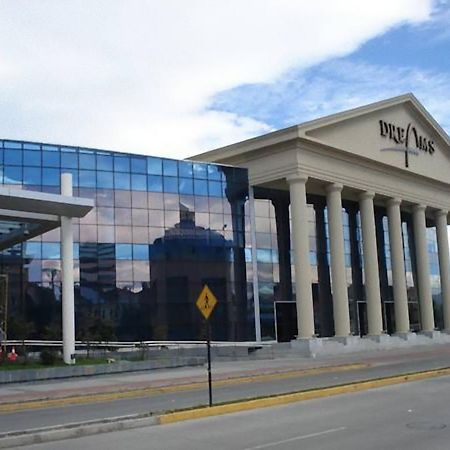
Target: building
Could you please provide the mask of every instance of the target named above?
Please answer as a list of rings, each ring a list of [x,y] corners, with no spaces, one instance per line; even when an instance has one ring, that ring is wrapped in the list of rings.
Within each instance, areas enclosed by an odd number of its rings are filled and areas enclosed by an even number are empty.
[[[414,330],[433,337],[437,330],[450,330],[450,272],[447,225],[450,202],[450,139],[412,94],[408,94],[275,132],[180,161],[100,150],[2,140],[2,181],[4,188],[57,195],[61,173],[72,173],[75,199],[91,199],[96,206],[82,218],[73,218],[75,307],[77,337],[83,340],[101,332],[120,340],[187,340],[203,338],[205,329],[194,302],[204,284],[208,284],[220,301],[212,317],[214,340],[288,340],[299,338],[364,335],[376,338],[394,333],[408,340]],[[60,232],[57,227],[40,235],[23,235],[0,255],[1,274],[8,274],[10,333],[17,332],[27,324],[29,337],[58,337],[61,333],[61,287]]]
[[[292,339],[295,334],[302,338],[359,335],[378,336],[395,333],[407,339],[412,329],[432,336],[436,329],[450,330],[450,275],[447,226],[450,203],[450,138],[411,93],[402,96],[302,124],[199,155],[195,158],[248,168],[250,185],[255,199],[255,268],[258,272],[258,288],[262,338]],[[288,256],[292,241],[292,259]]]

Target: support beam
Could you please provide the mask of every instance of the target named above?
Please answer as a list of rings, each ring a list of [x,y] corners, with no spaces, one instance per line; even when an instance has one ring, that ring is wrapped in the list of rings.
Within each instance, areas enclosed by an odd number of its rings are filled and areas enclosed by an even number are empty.
[[[72,218],[63,216],[61,218],[61,249],[62,271],[62,321],[63,343],[63,359],[66,364],[75,364],[75,321],[74,298],[73,253],[73,239]],[[72,175],[64,172],[61,176],[61,195],[72,197]]]
[[[408,304],[406,284],[405,268],[403,246],[400,207],[401,201],[398,197],[388,200],[387,209],[389,232],[389,237],[391,257],[394,302],[395,320],[395,329],[397,334],[404,334],[409,332],[410,328]]]
[[[425,211],[426,207],[423,205],[416,205],[413,210],[414,237],[415,241],[416,257],[418,285],[418,290],[421,318],[421,326],[423,332],[433,332],[435,327],[431,285],[430,283],[429,262],[427,244]]]
[[[375,336],[381,335],[383,329],[381,303],[380,287],[376,235],[373,200],[374,198],[374,192],[365,192],[360,194],[359,199],[361,218],[364,269],[365,279],[364,285],[366,297],[368,324],[368,335]]]
[[[444,210],[441,210],[436,212],[436,229],[439,261],[440,275],[442,299],[443,303],[444,329],[446,332],[450,332],[450,269],[449,248],[449,244],[447,228],[447,221],[448,211]]]
[[[350,329],[349,310],[347,286],[343,231],[341,190],[342,192],[343,186],[339,184],[333,184],[328,186],[326,190],[327,194],[328,224],[329,228],[330,250],[331,267],[333,302],[334,319],[335,327],[335,335],[338,337],[346,337],[350,335]]]
[[[286,178],[289,185],[290,194],[292,223],[292,237],[294,257],[296,292],[297,318],[298,328],[298,338],[312,338],[315,334],[311,279],[311,270],[309,256],[308,215],[306,197],[306,185],[307,177],[303,175],[296,175]]]

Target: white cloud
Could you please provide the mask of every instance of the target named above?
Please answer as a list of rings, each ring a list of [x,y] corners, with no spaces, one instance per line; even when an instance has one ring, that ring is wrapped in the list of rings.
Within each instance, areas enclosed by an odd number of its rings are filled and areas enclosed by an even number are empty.
[[[291,68],[306,68],[330,58],[346,55],[368,40],[400,24],[421,22],[430,18],[433,0],[378,0],[373,6],[362,8],[359,0],[328,1],[272,0],[128,0],[3,0],[0,4],[0,106],[0,137],[72,144],[181,157],[269,130],[267,124],[234,114],[208,110],[209,101],[218,92],[244,84],[270,82]]]

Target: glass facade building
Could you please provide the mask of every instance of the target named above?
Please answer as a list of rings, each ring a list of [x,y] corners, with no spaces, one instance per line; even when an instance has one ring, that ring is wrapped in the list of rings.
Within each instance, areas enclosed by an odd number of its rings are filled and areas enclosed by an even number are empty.
[[[204,338],[203,323],[194,303],[204,284],[208,284],[219,300],[211,320],[214,340],[254,340],[254,318],[247,280],[245,243],[248,218],[245,213],[245,204],[248,198],[248,177],[246,169],[225,166],[82,148],[3,140],[0,144],[1,184],[6,187],[59,194],[61,173],[72,173],[75,196],[94,199],[96,207],[83,218],[73,220],[76,327],[78,339],[89,339],[94,332],[97,338],[124,340],[191,340]],[[9,337],[48,338],[59,339],[61,335],[61,284],[60,231],[56,229],[1,252],[0,270],[9,276]]]

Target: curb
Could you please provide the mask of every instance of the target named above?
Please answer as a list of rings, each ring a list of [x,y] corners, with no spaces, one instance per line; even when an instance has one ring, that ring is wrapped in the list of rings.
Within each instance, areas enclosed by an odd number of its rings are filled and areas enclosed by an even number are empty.
[[[356,392],[408,382],[417,381],[443,376],[450,375],[450,368],[442,368],[421,372],[413,373],[370,380],[366,380],[335,386],[261,398],[245,400],[209,407],[205,406],[186,410],[164,413],[159,415],[141,414],[118,417],[94,421],[75,423],[44,428],[27,430],[0,434],[0,449],[16,447],[87,436],[108,432],[126,430],[143,427],[166,424],[239,412],[282,405],[296,402],[333,396],[347,393]]]

